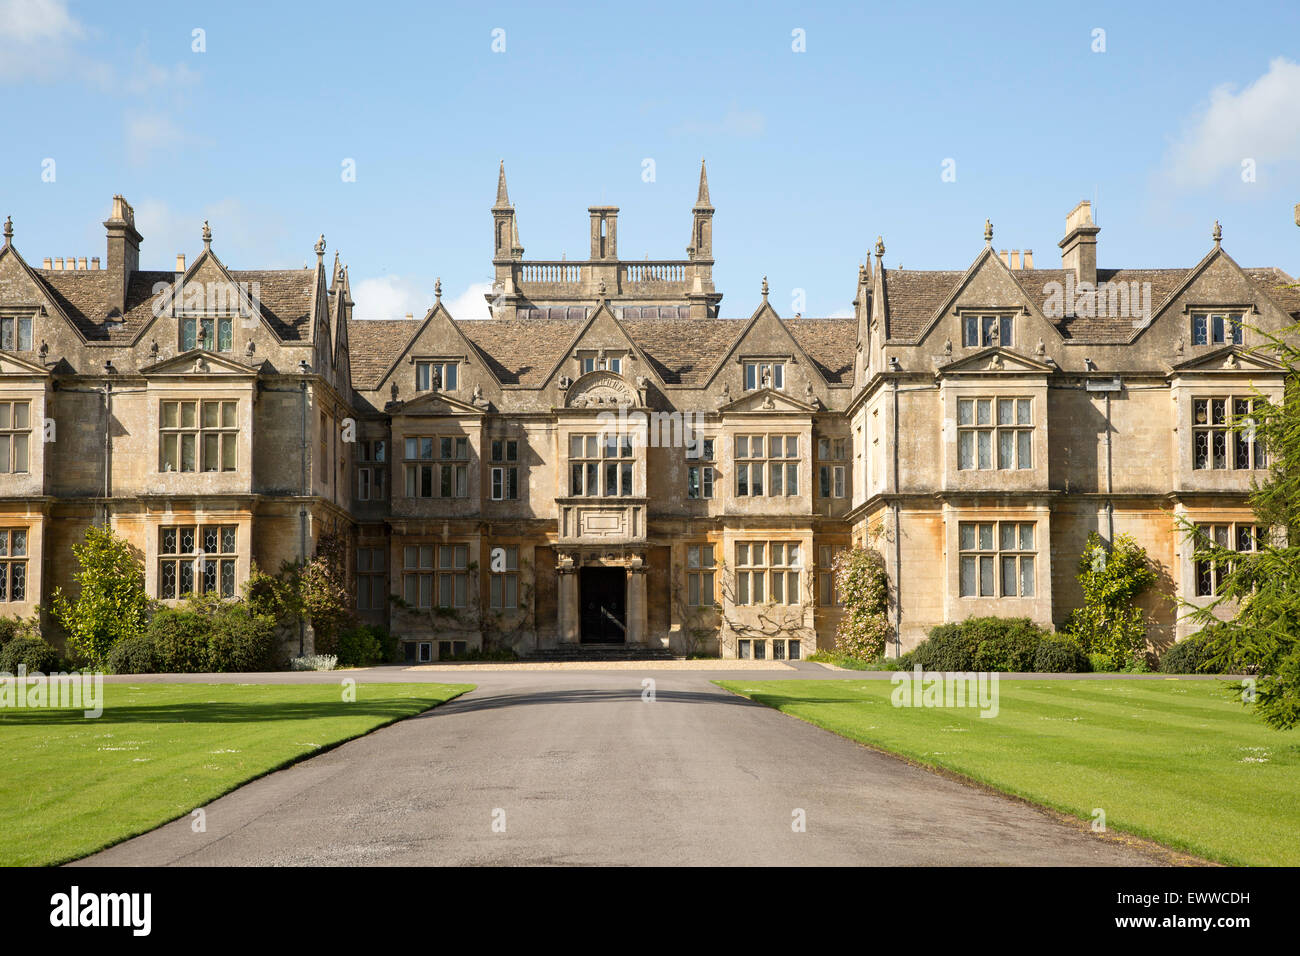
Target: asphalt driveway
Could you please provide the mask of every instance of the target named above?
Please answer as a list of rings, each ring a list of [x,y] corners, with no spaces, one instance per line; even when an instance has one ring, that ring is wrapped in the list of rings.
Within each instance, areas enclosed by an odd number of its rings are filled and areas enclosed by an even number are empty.
[[[906,764],[726,692],[710,683],[711,672],[656,672],[655,702],[644,701],[641,671],[403,671],[382,668],[359,679],[469,681],[480,685],[474,693],[246,785],[206,807],[206,832],[194,833],[188,816],[82,861],[81,865],[432,865],[499,864],[1139,865],[1162,862],[1144,851],[1103,840],[1022,804]],[[268,675],[273,680],[339,680],[340,674]],[[767,680],[779,675],[765,671],[727,676]],[[802,668],[787,676],[816,677]]]

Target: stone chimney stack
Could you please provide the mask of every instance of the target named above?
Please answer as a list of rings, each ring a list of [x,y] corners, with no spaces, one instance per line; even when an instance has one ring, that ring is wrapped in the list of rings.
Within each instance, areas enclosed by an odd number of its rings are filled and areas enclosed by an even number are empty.
[[[1034,268],[1033,261],[1033,254],[1032,250],[1026,249],[1024,252],[1024,269],[1031,270]]]
[[[109,311],[125,312],[127,290],[132,273],[139,270],[139,248],[142,237],[135,229],[133,209],[120,194],[113,198],[112,214],[104,223],[107,233],[107,269],[112,275],[109,291]]]
[[[53,260],[53,267],[54,271],[63,271],[63,257],[58,257]]]
[[[52,271],[53,267],[52,260],[50,257],[45,257],[43,260],[43,269],[48,271]]]
[[[617,225],[618,207],[606,206],[589,207],[590,224],[591,230],[590,236],[591,246],[590,260],[594,260],[617,261]]]
[[[1018,270],[1021,268],[1020,261],[1020,250],[1012,250],[1010,254],[1010,263],[1009,268],[1013,270]]]
[[[186,270],[186,258],[184,253],[179,253],[176,257],[176,262],[175,271],[179,273],[184,273]]]
[[[1096,237],[1100,230],[1093,222],[1090,202],[1085,200],[1079,203],[1067,216],[1066,235],[1058,244],[1062,251],[1062,269],[1075,271],[1076,282],[1095,284],[1097,279]]]
[[[1009,255],[1008,250],[1004,249],[999,251],[999,256],[1004,265],[1008,266],[1010,269],[1009,259]]]

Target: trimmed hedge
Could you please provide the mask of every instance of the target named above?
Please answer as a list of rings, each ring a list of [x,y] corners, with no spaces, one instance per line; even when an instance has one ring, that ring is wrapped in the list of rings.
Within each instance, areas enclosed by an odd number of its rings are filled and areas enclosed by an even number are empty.
[[[211,626],[208,641],[208,668],[214,672],[244,672],[269,670],[274,649],[275,621],[268,617],[252,613],[243,605],[235,604],[223,610],[210,620]]]
[[[963,622],[938,625],[931,630],[928,638],[906,655],[912,665],[919,665],[923,670],[1024,672],[1033,670],[1037,647],[1051,634],[1027,618],[1008,618],[982,617],[969,619]]]
[[[5,643],[0,651],[0,672],[16,676],[19,665],[24,665],[28,674],[39,672],[46,674],[59,670],[61,658],[57,650],[47,642],[38,636],[17,636]]]
[[[1210,641],[1199,635],[1192,635],[1170,646],[1159,659],[1159,670],[1164,673],[1177,674],[1222,673],[1222,668],[1209,666],[1212,650]]]
[[[154,673],[157,669],[155,647],[148,634],[121,640],[110,649],[106,662],[109,669],[116,674],[141,674]]]
[[[164,673],[197,673],[206,672],[208,668],[208,638],[212,622],[206,615],[185,609],[164,608],[156,613],[150,622],[146,632],[146,637],[154,647],[158,671]]]
[[[1042,639],[1035,651],[1032,670],[1036,672],[1045,673],[1086,673],[1092,671],[1088,657],[1073,641],[1052,637]]]
[[[1087,657],[1073,642],[1057,637],[1028,618],[979,617],[960,622],[939,625],[931,629],[928,638],[897,661],[898,669],[905,670],[918,666],[927,671],[1059,672],[1076,673],[1090,670]]]

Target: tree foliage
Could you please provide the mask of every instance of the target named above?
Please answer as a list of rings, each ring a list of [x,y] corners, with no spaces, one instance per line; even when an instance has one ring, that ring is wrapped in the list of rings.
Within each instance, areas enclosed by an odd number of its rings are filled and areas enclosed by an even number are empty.
[[[1257,392],[1249,416],[1233,418],[1232,429],[1252,433],[1268,449],[1269,469],[1267,481],[1254,483],[1249,500],[1259,526],[1270,530],[1256,541],[1254,552],[1238,552],[1222,547],[1188,521],[1179,519],[1184,533],[1194,547],[1194,561],[1213,564],[1220,572],[1216,596],[1201,607],[1185,603],[1187,618],[1201,627],[1200,635],[1207,640],[1208,662],[1205,669],[1227,673],[1244,672],[1256,675],[1254,702],[1256,714],[1272,727],[1286,730],[1300,723],[1300,349],[1294,344],[1300,336],[1300,324],[1276,336],[1261,332],[1266,342],[1250,350],[1265,353],[1286,368],[1283,392],[1278,401]]]
[[[152,604],[146,593],[143,567],[128,544],[116,535],[111,528],[91,525],[86,531],[83,541],[71,547],[79,569],[72,575],[80,590],[74,601],[57,588],[53,596],[51,606],[53,615],[68,635],[67,647],[70,654],[92,666],[102,666],[113,646],[121,640],[141,636],[147,627]]]
[[[836,633],[836,648],[838,652],[858,659],[871,660],[881,656],[893,631],[888,619],[889,597],[889,581],[883,557],[875,548],[854,548],[840,551],[834,558],[833,571],[843,611]]]
[[[336,652],[340,631],[354,623],[346,572],[347,542],[341,535],[323,534],[319,539],[315,555],[305,563],[285,562],[277,576],[254,567],[245,588],[245,595],[252,614],[272,617],[280,626],[289,626],[303,620],[313,628],[316,652],[321,653]]]
[[[1144,550],[1129,534],[1118,534],[1109,550],[1099,534],[1093,532],[1089,537],[1079,563],[1078,579],[1084,594],[1084,605],[1070,613],[1066,628],[1085,653],[1106,655],[1117,668],[1126,668],[1145,653],[1147,644],[1146,624],[1141,608],[1136,606],[1137,599],[1158,579]]]

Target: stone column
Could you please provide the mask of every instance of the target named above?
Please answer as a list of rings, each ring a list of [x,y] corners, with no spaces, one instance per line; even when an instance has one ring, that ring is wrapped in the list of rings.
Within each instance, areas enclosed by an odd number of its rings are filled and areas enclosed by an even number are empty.
[[[578,568],[570,555],[562,555],[557,569],[558,575],[557,642],[561,644],[570,643],[578,643],[580,638],[580,626],[579,581]]]
[[[626,613],[627,620],[626,643],[632,645],[645,645],[648,641],[647,608],[647,589],[646,568],[641,557],[634,557],[628,567]]]

